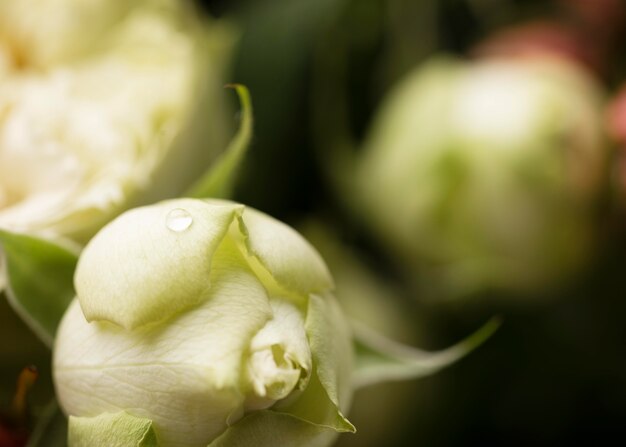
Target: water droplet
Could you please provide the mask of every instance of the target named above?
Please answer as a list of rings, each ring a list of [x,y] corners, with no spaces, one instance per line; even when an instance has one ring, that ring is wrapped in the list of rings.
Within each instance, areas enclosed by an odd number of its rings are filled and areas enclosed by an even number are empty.
[[[176,208],[169,212],[166,218],[166,224],[167,228],[175,232],[181,232],[186,230],[190,227],[193,222],[193,219],[190,213],[184,209],[180,208]]]

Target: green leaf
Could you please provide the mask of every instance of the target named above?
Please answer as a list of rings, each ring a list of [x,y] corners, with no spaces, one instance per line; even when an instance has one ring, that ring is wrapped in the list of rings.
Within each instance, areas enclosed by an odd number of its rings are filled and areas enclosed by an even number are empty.
[[[472,335],[454,346],[438,352],[428,352],[398,343],[388,339],[364,325],[353,322],[356,358],[356,364],[353,382],[355,387],[359,388],[383,382],[404,380],[422,377],[432,374],[454,363],[485,342],[497,329],[501,323],[500,318],[494,317]]]
[[[312,52],[319,39],[326,31],[328,21],[342,9],[347,0],[269,0],[238,2],[243,6],[237,17],[243,31],[234,62],[235,79],[249,87],[255,99],[255,150],[249,155],[252,169],[247,169],[242,192],[262,210],[274,209],[284,203],[293,201],[293,183],[299,184],[307,165],[302,151],[293,149],[308,143],[302,141],[299,130],[308,124],[303,115],[308,109],[309,83],[311,72]],[[257,186],[263,185],[263,190]]]
[[[43,412],[39,417],[26,447],[66,447],[67,443],[67,420],[60,410],[55,399],[44,408]]]
[[[51,348],[57,327],[64,312],[75,294],[73,286],[73,277],[78,257],[77,251],[50,241],[32,236],[0,230],[0,243],[4,252],[8,287],[7,292],[8,301],[34,332]]]
[[[150,419],[136,417],[124,412],[113,413],[105,413],[93,418],[70,416],[68,442],[69,447],[94,447],[98,446],[115,447],[158,447],[158,441]]]
[[[287,414],[279,413],[269,410],[262,410],[251,413],[237,422],[226,430],[223,434],[209,444],[209,447],[254,447],[265,446],[298,447],[305,446],[309,447],[324,446],[330,445],[331,440],[337,436],[337,432],[328,428],[312,424]]]
[[[226,86],[236,90],[241,104],[241,123],[238,131],[231,141],[225,152],[217,159],[203,176],[191,188],[185,196],[195,198],[204,198],[208,197],[219,198],[228,198],[232,195],[239,168],[242,163],[253,136],[253,116],[251,99],[248,89],[239,83]]]

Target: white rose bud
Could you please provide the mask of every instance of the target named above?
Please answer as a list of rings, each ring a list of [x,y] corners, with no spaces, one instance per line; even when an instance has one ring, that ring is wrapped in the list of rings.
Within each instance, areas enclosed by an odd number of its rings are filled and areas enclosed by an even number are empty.
[[[582,69],[565,61],[547,58],[519,58],[465,62],[454,60],[436,60],[416,70],[400,83],[379,114],[365,146],[358,173],[357,197],[380,236],[413,272],[422,271],[424,282],[432,283],[435,279],[453,295],[491,288],[520,292],[552,284],[570,274],[588,258],[593,237],[594,205],[602,186],[608,152],[602,129],[602,91]]]
[[[218,99],[223,82],[225,44],[230,40],[219,26],[201,18],[186,0],[20,0],[0,2],[0,227],[12,231],[67,236],[82,242],[118,213],[132,205],[178,195],[224,145],[226,115]]]
[[[352,346],[347,324],[332,293],[333,281],[324,263],[315,250],[294,230],[262,213],[230,202],[181,199],[130,210],[107,225],[91,240],[81,255],[75,277],[77,295],[60,324],[54,351],[54,378],[59,402],[70,419],[70,445],[118,445],[112,440],[129,432],[134,421],[150,421],[159,446],[318,446],[329,445],[337,431],[353,431],[353,427],[343,416],[351,400]]]

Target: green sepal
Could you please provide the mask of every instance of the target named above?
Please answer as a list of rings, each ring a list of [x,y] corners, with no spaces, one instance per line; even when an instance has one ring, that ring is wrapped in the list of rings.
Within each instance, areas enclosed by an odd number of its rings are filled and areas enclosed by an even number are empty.
[[[328,446],[337,434],[335,430],[310,423],[288,414],[275,412],[271,410],[261,410],[249,414],[231,426],[217,438],[210,443],[208,447],[254,447],[265,446],[298,447],[304,446],[311,447],[317,447]]]
[[[6,293],[9,303],[28,325],[47,346],[52,346],[57,327],[67,307],[74,296],[73,277],[78,258],[78,250],[47,240],[33,236],[0,230],[0,244],[3,249],[7,288]]]
[[[78,417],[70,416],[69,422],[68,445],[70,447],[158,447],[158,441],[150,419],[133,416],[125,412],[105,413],[95,417]]]
[[[346,319],[333,295],[329,294],[322,296],[310,294],[306,320],[305,324],[316,370],[308,386],[313,390],[318,387],[319,391],[315,392],[315,396],[324,396],[325,407],[321,407],[321,402],[316,404],[310,402],[299,406],[296,401],[292,414],[305,418],[311,422],[331,427],[338,431],[354,432],[355,428],[343,414],[341,410],[346,411],[352,393],[351,378],[353,367],[353,360],[350,334]],[[315,378],[320,378],[317,384]],[[317,420],[321,415],[323,419]]]
[[[500,318],[494,317],[473,334],[457,344],[438,352],[427,352],[390,340],[362,324],[353,322],[354,343],[356,356],[356,363],[353,378],[353,384],[357,389],[363,387],[384,382],[405,380],[419,378],[433,374],[459,360],[486,341],[498,328],[501,323]]]
[[[245,86],[238,84],[234,84],[226,86],[236,90],[241,104],[241,121],[239,129],[229,144],[227,148],[200,179],[186,192],[185,197],[198,198],[231,198],[238,172],[252,139],[253,133],[253,119],[252,104],[249,92]]]
[[[336,404],[331,401],[316,372],[311,377],[306,389],[296,401],[287,406],[278,404],[273,408],[276,412],[290,415],[310,424],[332,430],[338,432],[348,432],[353,433],[357,431],[352,424],[341,412]]]

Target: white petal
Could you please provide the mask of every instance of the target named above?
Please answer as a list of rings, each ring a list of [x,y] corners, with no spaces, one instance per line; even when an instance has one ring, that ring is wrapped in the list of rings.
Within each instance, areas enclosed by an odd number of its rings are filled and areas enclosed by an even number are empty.
[[[244,397],[239,388],[243,380],[241,362],[249,348],[252,337],[261,329],[272,314],[264,288],[251,273],[239,268],[240,262],[235,251],[221,248],[216,255],[221,267],[213,270],[211,296],[198,307],[160,324],[148,325],[129,331],[109,323],[86,323],[76,300],[64,318],[58,333],[54,359],[56,389],[61,405],[69,415],[95,416],[103,412],[127,411],[136,416],[152,419],[158,434],[166,446],[203,446],[243,414]],[[232,270],[231,265],[238,265],[238,270]]]
[[[104,228],[86,247],[79,261],[75,277],[75,284],[78,297],[87,320],[107,320],[127,328],[133,328],[146,323],[162,320],[205,299],[210,286],[209,276],[213,254],[222,240],[235,216],[243,208],[238,205],[210,205],[198,200],[180,199],[132,210],[119,217]],[[188,219],[188,226],[180,228],[179,218]]]
[[[328,291],[334,287],[333,280],[323,260],[317,251],[298,233],[287,225],[259,211],[247,207],[241,219],[241,230],[246,237],[245,243],[250,254],[257,258],[279,284],[289,290],[306,296],[310,293]]]
[[[307,383],[312,365],[311,354],[304,326],[304,319],[301,311],[288,301],[280,298],[275,298],[270,301],[274,317],[255,335],[250,345],[250,356],[247,363],[247,373],[253,387],[246,403],[246,410],[255,410],[268,407],[276,401],[284,398],[297,388],[303,388]]]

